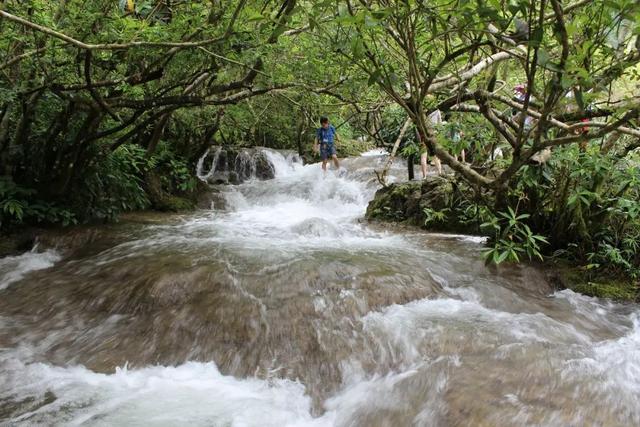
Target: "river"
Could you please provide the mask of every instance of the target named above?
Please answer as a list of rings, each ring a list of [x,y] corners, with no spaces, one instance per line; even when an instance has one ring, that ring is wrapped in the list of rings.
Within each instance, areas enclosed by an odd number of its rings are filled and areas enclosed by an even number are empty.
[[[144,224],[115,224],[84,249],[67,254],[51,249],[0,259],[0,425],[182,426],[640,426],[640,311],[637,306],[617,304],[550,288],[544,273],[530,266],[484,267],[481,238],[424,233],[416,229],[369,225],[361,220],[376,187],[373,173],[386,159],[374,153],[345,161],[347,175],[323,174],[318,164],[304,166],[270,150],[277,178],[225,187],[226,209],[164,216]],[[402,176],[401,163],[391,173]]]

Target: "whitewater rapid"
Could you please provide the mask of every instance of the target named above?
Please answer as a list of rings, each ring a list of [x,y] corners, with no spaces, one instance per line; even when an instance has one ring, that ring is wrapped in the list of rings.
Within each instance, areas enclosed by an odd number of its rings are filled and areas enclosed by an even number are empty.
[[[373,153],[345,161],[346,175],[323,174],[318,164],[304,166],[290,157],[266,150],[277,178],[224,187],[226,209],[169,217],[164,221],[118,232],[89,252],[65,258],[61,252],[36,250],[17,257],[0,259],[0,425],[179,426],[383,426],[494,425],[498,426],[640,425],[640,312],[636,306],[617,304],[549,288],[543,273],[526,266],[507,267],[496,272],[483,266],[483,239],[370,226],[361,218],[377,187],[373,172],[385,162],[383,153]],[[398,162],[391,174],[400,180],[405,168]]]

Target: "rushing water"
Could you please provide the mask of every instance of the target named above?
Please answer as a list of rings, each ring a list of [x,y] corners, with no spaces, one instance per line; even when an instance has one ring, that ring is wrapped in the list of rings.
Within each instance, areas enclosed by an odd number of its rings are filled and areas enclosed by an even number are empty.
[[[219,426],[523,426],[639,425],[640,417],[640,315],[637,306],[610,303],[550,288],[541,272],[524,266],[488,270],[481,260],[482,242],[470,237],[427,234],[413,230],[372,227],[360,221],[376,187],[373,172],[385,159],[375,154],[345,161],[348,174],[323,176],[318,164],[303,167],[268,151],[277,179],[226,187],[227,211],[208,211],[141,226],[118,225],[86,249],[65,257],[50,250],[0,260],[0,425]]]

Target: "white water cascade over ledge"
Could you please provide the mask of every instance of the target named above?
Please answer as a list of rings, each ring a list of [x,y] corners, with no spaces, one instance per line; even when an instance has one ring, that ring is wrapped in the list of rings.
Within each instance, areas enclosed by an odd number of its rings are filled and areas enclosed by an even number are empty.
[[[276,150],[262,147],[242,148],[227,148],[216,146],[207,149],[197,162],[196,174],[199,179],[207,183],[239,183],[250,180],[261,179],[273,179],[276,175],[276,169],[280,168],[280,173],[293,167],[294,163],[301,164],[301,159],[294,151]]]
[[[550,288],[542,272],[528,266],[509,266],[497,273],[483,266],[481,241],[463,236],[433,235],[410,229],[384,228],[363,223],[362,216],[377,187],[373,170],[381,167],[386,157],[378,152],[343,161],[347,175],[323,174],[318,164],[303,165],[292,155],[264,149],[221,162],[222,153],[213,149],[198,162],[198,177],[211,183],[230,181],[229,172],[248,177],[235,185],[221,186],[227,209],[203,211],[133,228],[113,228],[87,250],[66,258],[49,251],[0,260],[0,425],[175,426],[434,426],[463,425],[522,426],[640,426],[640,311],[637,305],[621,305]],[[273,178],[260,180],[261,158],[267,159]],[[403,177],[405,166],[399,161],[390,172],[394,180]]]

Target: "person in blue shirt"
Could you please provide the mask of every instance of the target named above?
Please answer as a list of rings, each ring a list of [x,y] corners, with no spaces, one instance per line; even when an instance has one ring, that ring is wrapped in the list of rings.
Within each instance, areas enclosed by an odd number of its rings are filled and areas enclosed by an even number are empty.
[[[335,141],[339,140],[335,127],[330,124],[328,117],[321,117],[320,121],[321,127],[317,129],[314,148],[316,152],[320,153],[322,161],[322,168],[325,173],[326,171],[326,166],[330,157],[332,159],[337,170],[341,167],[337,155]]]

